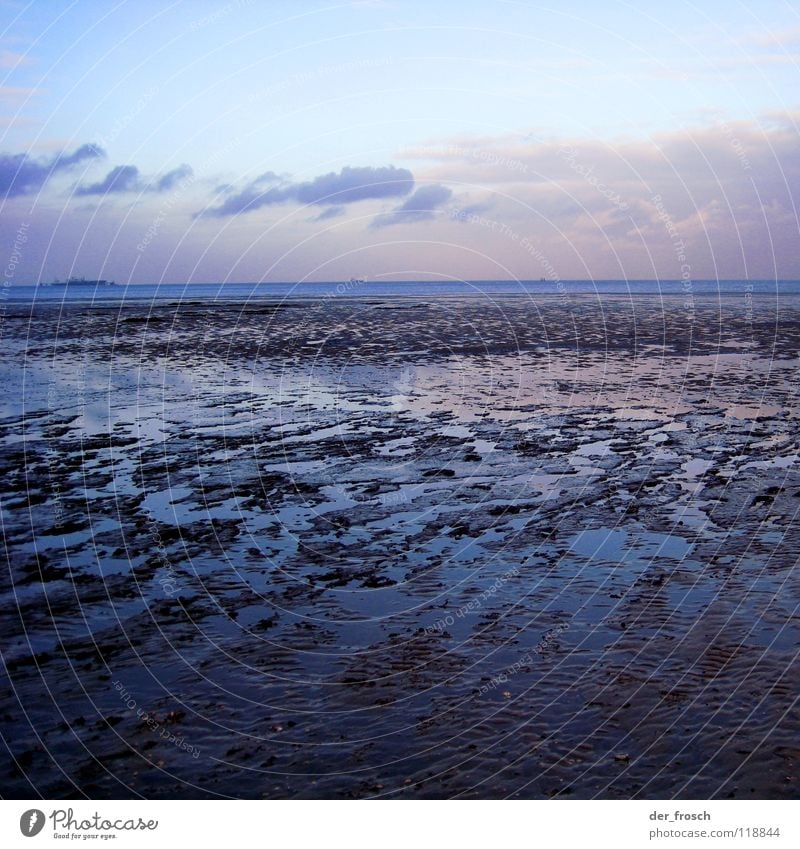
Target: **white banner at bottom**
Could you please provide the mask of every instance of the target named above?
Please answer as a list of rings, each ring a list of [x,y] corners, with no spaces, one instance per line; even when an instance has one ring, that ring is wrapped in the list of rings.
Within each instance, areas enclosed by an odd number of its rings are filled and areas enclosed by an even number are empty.
[[[452,801],[376,801],[357,804],[340,801],[93,801],[46,802],[30,800],[0,802],[0,845],[7,847],[85,843],[127,847],[186,849],[190,847],[313,847],[359,849],[428,849],[440,846],[474,849],[490,847],[580,847],[584,849],[662,847],[757,847],[763,849],[800,846],[800,801]]]

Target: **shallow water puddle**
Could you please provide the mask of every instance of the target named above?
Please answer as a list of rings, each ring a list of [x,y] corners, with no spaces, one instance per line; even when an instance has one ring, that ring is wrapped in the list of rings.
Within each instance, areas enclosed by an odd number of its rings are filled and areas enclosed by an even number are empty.
[[[569,543],[570,551],[593,560],[625,562],[629,563],[633,561],[649,562],[658,557],[682,560],[690,554],[694,547],[693,543],[680,536],[672,534],[663,534],[647,531],[633,531],[605,527],[580,531]]]

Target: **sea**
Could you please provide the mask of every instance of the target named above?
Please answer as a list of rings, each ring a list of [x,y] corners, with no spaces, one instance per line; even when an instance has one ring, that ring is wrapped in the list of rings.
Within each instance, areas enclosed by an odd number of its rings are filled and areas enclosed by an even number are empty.
[[[487,297],[516,295],[539,296],[561,296],[565,295],[686,297],[767,296],[780,298],[800,295],[800,280],[622,280],[486,280],[482,281],[438,280],[403,281],[361,280],[319,282],[177,283],[132,284],[97,287],[11,284],[0,297],[9,302],[119,302],[126,303],[190,301],[216,302],[246,302],[250,300],[278,300],[383,297]]]

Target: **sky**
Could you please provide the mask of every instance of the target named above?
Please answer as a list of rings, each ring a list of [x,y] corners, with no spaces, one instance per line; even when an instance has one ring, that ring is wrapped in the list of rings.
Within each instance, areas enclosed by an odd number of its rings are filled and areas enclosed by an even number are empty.
[[[523,0],[368,0],[330,3],[241,0],[0,2],[0,217],[6,281],[27,284],[75,275],[127,283],[379,279],[800,279],[800,84],[800,5],[779,0],[708,2],[527,2]]]

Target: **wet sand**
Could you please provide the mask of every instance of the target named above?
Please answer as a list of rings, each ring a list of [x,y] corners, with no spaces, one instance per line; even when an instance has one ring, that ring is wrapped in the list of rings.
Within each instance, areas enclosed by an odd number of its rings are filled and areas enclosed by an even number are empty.
[[[800,784],[800,634],[798,418],[800,303],[768,298],[597,298],[557,297],[330,299],[315,302],[7,307],[3,322],[2,509],[5,566],[0,573],[3,737],[0,795],[19,798],[236,797],[796,798]]]

